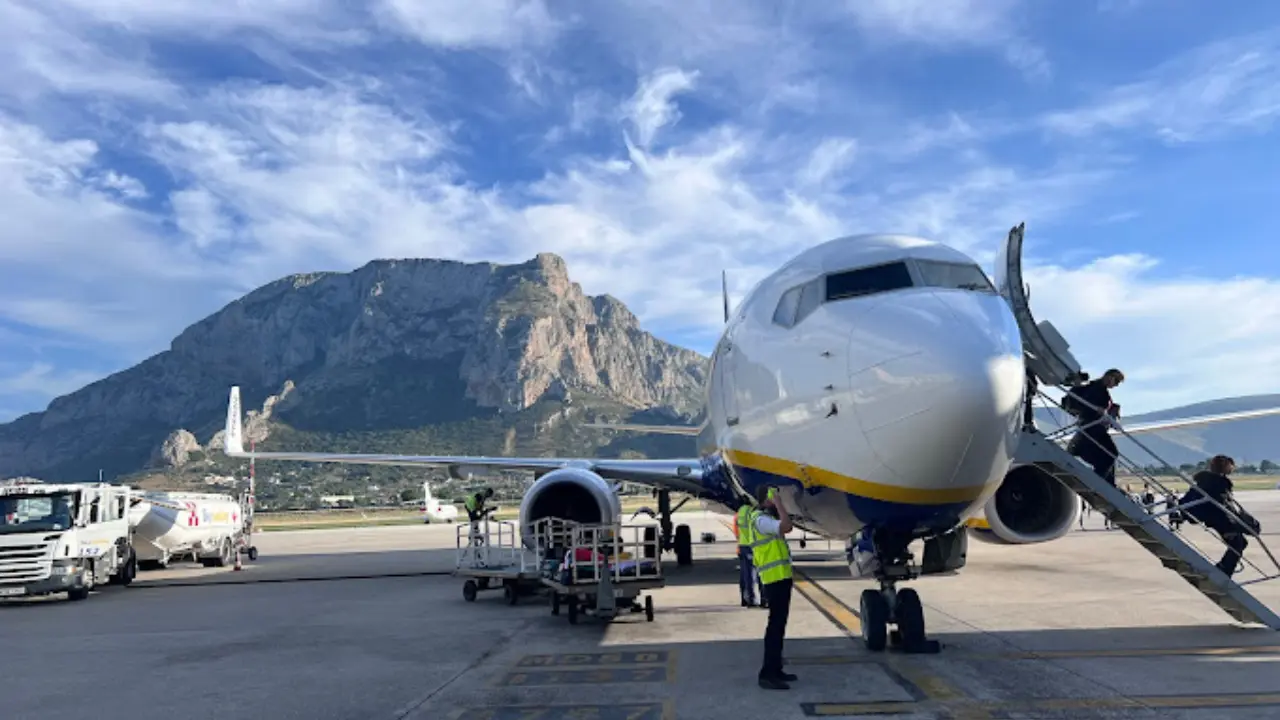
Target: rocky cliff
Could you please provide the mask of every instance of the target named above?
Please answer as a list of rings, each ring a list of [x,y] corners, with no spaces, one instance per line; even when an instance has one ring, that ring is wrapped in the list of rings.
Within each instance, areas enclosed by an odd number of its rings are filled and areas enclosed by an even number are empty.
[[[184,331],[166,351],[51,403],[48,409],[0,426],[0,477],[26,474],[65,480],[94,479],[100,466],[110,478],[152,466],[182,466],[219,440],[229,385],[240,384],[246,408],[257,407],[247,432],[269,448],[274,427],[314,448],[363,439],[351,434],[396,437],[424,428],[471,428],[449,434],[449,447],[400,448],[406,452],[564,452],[607,441],[601,433],[577,437],[576,448],[548,447],[546,435],[569,419],[621,419],[645,409],[688,420],[699,410],[707,359],[652,337],[622,303],[610,296],[588,297],[569,277],[562,258],[545,253],[518,266],[429,260],[375,261],[353,272],[293,275],[258,289]]]

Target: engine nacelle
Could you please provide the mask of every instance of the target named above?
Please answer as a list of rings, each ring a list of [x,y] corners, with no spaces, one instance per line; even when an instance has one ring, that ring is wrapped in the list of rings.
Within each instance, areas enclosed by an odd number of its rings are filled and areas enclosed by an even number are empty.
[[[1009,470],[1000,487],[983,508],[983,516],[971,519],[968,523],[972,537],[985,542],[1000,544],[1032,544],[1052,541],[1065,535],[1077,523],[1081,509],[1081,500],[1073,490],[1035,465],[1021,465]]]
[[[620,500],[610,483],[594,472],[583,468],[565,467],[548,472],[537,480],[525,495],[522,501],[519,514],[521,533],[526,545],[532,544],[533,524],[539,520],[550,517],[586,524],[615,523],[621,514]]]

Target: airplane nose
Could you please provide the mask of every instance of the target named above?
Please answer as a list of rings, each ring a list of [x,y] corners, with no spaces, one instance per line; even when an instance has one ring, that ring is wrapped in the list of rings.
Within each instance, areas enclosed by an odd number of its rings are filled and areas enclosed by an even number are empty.
[[[997,296],[958,291],[947,293],[919,293],[902,302],[882,304],[859,319],[864,328],[881,328],[883,337],[893,337],[899,354],[876,361],[856,360],[849,370],[856,414],[863,432],[882,463],[906,487],[925,489],[957,489],[982,487],[1002,478],[1015,447],[1025,378],[1020,339],[1015,322],[1003,300]],[[867,357],[858,347],[860,333],[853,334],[850,358]]]

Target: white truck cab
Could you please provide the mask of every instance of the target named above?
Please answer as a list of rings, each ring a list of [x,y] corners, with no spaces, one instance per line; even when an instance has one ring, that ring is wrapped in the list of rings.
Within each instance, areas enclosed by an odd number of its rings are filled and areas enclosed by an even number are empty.
[[[95,586],[109,583],[128,585],[137,571],[128,514],[133,492],[130,487],[105,484],[51,484],[37,483],[0,485],[0,599],[66,592],[71,600],[84,600]]]

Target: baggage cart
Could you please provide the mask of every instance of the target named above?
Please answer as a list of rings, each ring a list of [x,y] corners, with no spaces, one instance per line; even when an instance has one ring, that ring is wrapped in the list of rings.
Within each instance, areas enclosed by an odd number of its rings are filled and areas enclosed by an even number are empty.
[[[551,590],[551,613],[557,616],[563,604],[570,624],[576,624],[581,613],[587,613],[606,621],[614,621],[623,611],[644,612],[647,621],[652,622],[654,615],[653,595],[647,592],[665,586],[657,538],[645,539],[644,525],[623,525],[619,523],[588,525],[548,518],[535,524],[535,541],[541,560],[541,583]]]
[[[521,595],[527,595],[540,588],[537,555],[520,544],[516,524],[509,521],[491,522],[487,517],[474,525],[470,523],[460,524],[456,529],[456,556],[454,576],[465,578],[463,585],[463,597],[468,602],[474,602],[479,591],[502,589],[507,604],[516,605]]]

